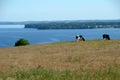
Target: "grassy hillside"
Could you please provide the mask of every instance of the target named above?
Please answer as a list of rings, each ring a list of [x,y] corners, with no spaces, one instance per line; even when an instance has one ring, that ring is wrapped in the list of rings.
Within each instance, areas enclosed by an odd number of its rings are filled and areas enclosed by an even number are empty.
[[[107,41],[99,40],[94,40],[96,41],[75,42],[68,42],[58,43],[39,45],[33,45],[29,46],[17,47],[10,48],[0,49],[0,80],[120,80],[120,40],[113,40]]]

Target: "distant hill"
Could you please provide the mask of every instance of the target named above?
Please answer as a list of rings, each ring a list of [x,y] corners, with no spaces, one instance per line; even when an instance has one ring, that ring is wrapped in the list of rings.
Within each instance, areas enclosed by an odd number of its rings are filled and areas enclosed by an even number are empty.
[[[29,28],[42,29],[87,29],[102,28],[120,28],[120,20],[66,20],[62,21],[30,21],[16,22],[7,22],[9,21],[4,22],[0,22],[0,25],[25,25],[25,28]]]
[[[25,24],[25,28],[29,28],[44,29],[87,29],[102,28],[120,28],[120,20],[75,20],[73,21],[49,21],[32,23]]]

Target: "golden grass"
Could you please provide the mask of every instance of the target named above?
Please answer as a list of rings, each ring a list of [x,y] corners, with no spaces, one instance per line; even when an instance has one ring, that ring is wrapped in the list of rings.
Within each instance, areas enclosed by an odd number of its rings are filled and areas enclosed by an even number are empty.
[[[106,68],[111,65],[118,64],[120,64],[120,40],[112,40],[108,41],[100,40],[96,40],[94,41],[76,42],[67,42],[59,43],[36,45],[26,46],[18,47],[14,47],[10,48],[0,49],[0,71],[4,72],[9,71],[14,71],[26,69],[27,70],[35,68],[39,66],[44,68],[45,69],[49,69],[59,71],[69,70],[73,71],[88,70],[92,71],[95,70],[95,71],[102,70]]]

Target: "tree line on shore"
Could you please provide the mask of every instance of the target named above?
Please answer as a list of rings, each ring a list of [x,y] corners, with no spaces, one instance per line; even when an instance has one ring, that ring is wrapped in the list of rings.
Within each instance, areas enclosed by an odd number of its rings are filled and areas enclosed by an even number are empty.
[[[44,22],[32,24],[25,24],[25,28],[29,28],[44,29],[87,29],[102,28],[120,28],[120,22],[86,22],[72,21],[68,22],[70,21],[60,21],[62,22],[59,21],[57,22]]]

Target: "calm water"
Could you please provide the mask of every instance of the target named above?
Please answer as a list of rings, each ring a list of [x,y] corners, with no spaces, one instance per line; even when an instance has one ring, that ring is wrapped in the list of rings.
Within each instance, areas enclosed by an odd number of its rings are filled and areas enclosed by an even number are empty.
[[[0,48],[9,47],[14,46],[14,43],[20,38],[24,38],[28,40],[30,40],[28,41],[32,44],[43,44],[56,42],[71,41],[75,41],[75,36],[79,34],[83,35],[86,40],[89,40],[102,39],[102,34],[104,34],[105,33],[110,35],[111,39],[120,39],[120,29],[89,29],[77,30],[79,29],[74,30],[70,29],[72,30],[44,30],[28,29],[24,29],[20,28],[22,29],[0,29]]]

